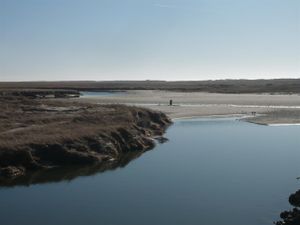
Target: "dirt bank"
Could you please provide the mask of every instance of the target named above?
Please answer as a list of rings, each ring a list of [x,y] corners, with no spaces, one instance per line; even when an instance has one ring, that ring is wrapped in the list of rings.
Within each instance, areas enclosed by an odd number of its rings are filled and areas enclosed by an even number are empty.
[[[61,166],[78,165],[88,165],[108,161],[116,160],[120,155],[128,152],[137,151],[143,152],[154,147],[155,143],[153,137],[162,135],[167,127],[171,124],[170,120],[165,114],[152,110],[121,105],[96,105],[84,103],[51,101],[47,100],[34,100],[26,98],[8,97],[2,97],[0,100],[2,109],[0,113],[0,175],[2,178],[12,178],[24,175],[29,172]]]

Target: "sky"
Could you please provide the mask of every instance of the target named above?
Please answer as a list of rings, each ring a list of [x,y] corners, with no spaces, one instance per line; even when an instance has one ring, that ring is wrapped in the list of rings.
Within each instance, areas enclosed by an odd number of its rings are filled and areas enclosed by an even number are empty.
[[[294,0],[0,0],[0,81],[65,80],[199,80],[224,79],[300,78],[300,0]]]

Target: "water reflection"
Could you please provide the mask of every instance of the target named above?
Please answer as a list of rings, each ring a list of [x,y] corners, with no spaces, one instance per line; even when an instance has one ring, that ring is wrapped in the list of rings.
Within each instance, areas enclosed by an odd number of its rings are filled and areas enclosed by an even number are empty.
[[[193,225],[203,224],[208,225],[271,225],[275,221],[279,220],[279,212],[290,207],[287,200],[287,193],[299,189],[299,183],[295,178],[299,176],[300,164],[299,137],[300,127],[275,127],[261,126],[233,120],[221,121],[219,123],[194,120],[183,120],[175,122],[173,126],[169,128],[166,136],[170,141],[162,145],[158,145],[153,151],[125,166],[141,154],[131,154],[121,157],[118,161],[103,165],[98,165],[82,168],[68,168],[33,174],[26,179],[7,182],[6,187],[21,185],[16,188],[1,188],[0,193],[0,214],[2,224],[9,225],[51,225],[55,224],[90,225],[106,224],[123,225],[142,225],[165,224],[180,225],[184,224]],[[101,174],[102,171],[115,171]],[[31,185],[36,183],[45,183],[41,185]],[[60,181],[64,181],[60,183],[47,183]],[[124,166],[126,169],[116,169]]]
[[[145,152],[131,152],[122,155],[118,158],[112,161],[104,162],[100,164],[95,164],[87,166],[77,166],[59,167],[51,169],[44,170],[40,170],[35,172],[29,173],[24,176],[18,177],[14,179],[0,179],[0,188],[7,187],[7,188],[17,186],[28,186],[36,184],[51,183],[66,181],[70,181],[83,176],[89,176],[100,173],[126,167],[131,161],[141,156]]]

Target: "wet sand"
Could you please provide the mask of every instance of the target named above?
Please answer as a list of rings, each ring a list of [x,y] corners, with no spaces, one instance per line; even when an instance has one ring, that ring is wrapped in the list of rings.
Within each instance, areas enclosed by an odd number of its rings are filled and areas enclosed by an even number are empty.
[[[252,116],[246,119],[247,121],[262,124],[279,124],[300,123],[300,95],[260,94],[224,94],[214,93],[192,92],[179,92],[150,90],[137,90],[124,92],[123,94],[110,96],[83,96],[75,101],[80,101],[101,104],[121,104],[136,105],[161,111],[166,113],[172,118],[215,116],[226,116],[233,115]],[[173,106],[168,105],[171,98],[173,101]]]

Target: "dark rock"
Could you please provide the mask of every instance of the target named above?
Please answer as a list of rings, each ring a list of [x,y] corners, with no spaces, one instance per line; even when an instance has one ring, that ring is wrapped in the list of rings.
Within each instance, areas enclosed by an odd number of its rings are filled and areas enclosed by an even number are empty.
[[[290,194],[289,200],[290,204],[296,207],[300,207],[300,190],[297,191],[297,192],[291,195]]]
[[[14,166],[9,166],[7,167],[1,168],[0,171],[0,177],[9,178],[9,179],[16,178],[16,177],[24,175],[25,171],[23,168],[13,167]]]
[[[290,195],[289,199],[290,205],[297,206],[290,211],[285,211],[280,214],[280,216],[283,221],[279,221],[274,223],[274,224],[279,225],[300,225],[300,211],[297,207],[299,207],[300,205],[300,190],[297,191],[297,192],[291,195]]]
[[[155,137],[156,140],[160,143],[164,143],[168,141],[169,141],[169,139],[162,136],[158,136],[160,137]]]

